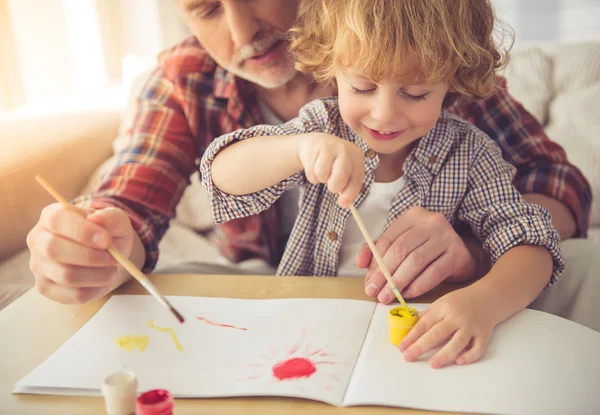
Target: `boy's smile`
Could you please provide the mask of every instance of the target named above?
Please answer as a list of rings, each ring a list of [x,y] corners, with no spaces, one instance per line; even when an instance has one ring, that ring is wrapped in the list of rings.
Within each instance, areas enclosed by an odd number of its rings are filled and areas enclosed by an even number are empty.
[[[391,140],[401,135],[406,130],[394,131],[380,131],[372,129],[366,126],[365,125],[366,130],[370,133],[373,138],[377,140],[383,140],[381,141]]]
[[[396,165],[402,162],[412,147],[410,144],[427,134],[436,124],[449,86],[446,82],[424,85],[413,85],[394,79],[385,79],[376,82],[359,72],[350,68],[338,72],[337,77],[339,107],[342,119],[365,141],[367,145],[379,154],[381,159],[381,168],[385,169],[386,159]]]

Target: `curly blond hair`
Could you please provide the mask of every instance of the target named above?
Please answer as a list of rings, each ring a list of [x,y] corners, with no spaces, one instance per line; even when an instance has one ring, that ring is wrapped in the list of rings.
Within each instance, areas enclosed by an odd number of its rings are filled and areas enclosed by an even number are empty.
[[[364,73],[375,81],[387,78],[396,78],[416,84],[424,84],[442,81],[449,82],[450,90],[466,98],[474,99],[487,97],[494,92],[496,72],[506,64],[508,47],[503,53],[500,48],[500,42],[494,39],[494,30],[496,19],[490,0],[300,0],[297,22],[290,31],[290,50],[297,70],[312,75],[319,83],[332,83],[337,70],[352,68]]]

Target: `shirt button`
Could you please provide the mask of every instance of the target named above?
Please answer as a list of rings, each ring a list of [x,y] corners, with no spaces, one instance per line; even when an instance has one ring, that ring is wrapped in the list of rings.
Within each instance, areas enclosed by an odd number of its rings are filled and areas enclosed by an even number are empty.
[[[376,152],[374,150],[370,149],[368,149],[365,154],[369,159],[371,159],[375,158],[376,154]]]
[[[337,241],[338,237],[337,233],[330,231],[329,233],[328,231],[327,237],[332,241]]]
[[[367,192],[368,188],[367,184],[363,184],[361,187],[360,192],[363,193]]]
[[[431,164],[435,164],[437,160],[437,157],[434,155],[429,158],[429,163]]]

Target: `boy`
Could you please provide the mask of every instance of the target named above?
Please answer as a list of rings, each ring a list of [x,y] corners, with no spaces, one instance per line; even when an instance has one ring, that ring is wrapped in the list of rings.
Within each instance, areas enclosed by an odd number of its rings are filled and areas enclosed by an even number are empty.
[[[545,208],[526,203],[512,185],[514,169],[502,159],[498,146],[468,122],[440,110],[456,97],[481,98],[493,93],[496,71],[503,63],[492,37],[494,15],[490,3],[484,0],[463,0],[450,4],[444,0],[365,1],[357,0],[307,0],[300,3],[298,27],[292,30],[293,42],[291,46],[298,68],[323,83],[335,82],[338,98],[316,100],[304,107],[298,117],[280,126],[259,126],[229,134],[215,140],[205,153],[201,163],[202,181],[210,194],[217,223],[258,213],[268,208],[288,189],[303,185],[298,218],[278,270],[278,275],[357,275],[351,262],[362,242],[346,206],[354,203],[372,235],[380,235],[394,218],[413,207],[437,211],[452,223],[458,220],[468,223],[481,240],[494,265],[488,274],[472,285],[442,297],[423,312],[417,325],[399,346],[407,360],[413,360],[450,337],[450,341],[429,360],[432,367],[439,368],[452,361],[464,365],[480,359],[496,325],[532,302],[544,287],[552,284],[564,268],[558,235]]]

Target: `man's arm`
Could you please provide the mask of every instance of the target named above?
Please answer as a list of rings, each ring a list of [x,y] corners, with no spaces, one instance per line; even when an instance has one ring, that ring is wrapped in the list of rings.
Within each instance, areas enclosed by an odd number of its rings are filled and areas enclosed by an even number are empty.
[[[577,168],[569,163],[565,152],[559,145],[553,142],[545,135],[543,128],[523,106],[511,97],[507,90],[505,78],[499,78],[497,91],[494,95],[484,100],[472,102],[457,101],[447,110],[468,120],[490,136],[501,147],[503,158],[516,167],[517,171],[513,183],[527,201],[542,205],[551,211],[553,223],[563,239],[574,237],[585,237],[588,230],[592,196],[589,183]]]
[[[167,229],[170,218],[174,216],[175,208],[189,182],[189,177],[195,169],[196,145],[189,125],[188,114],[184,106],[186,91],[182,91],[166,76],[164,63],[154,70],[139,94],[126,136],[126,144],[115,154],[115,161],[92,192],[73,201],[78,206],[98,209],[113,207],[123,210],[129,218],[135,233],[141,242],[143,255],[142,268],[143,272],[150,272],[154,267],[158,258],[158,243]],[[141,253],[136,249],[137,261]]]

